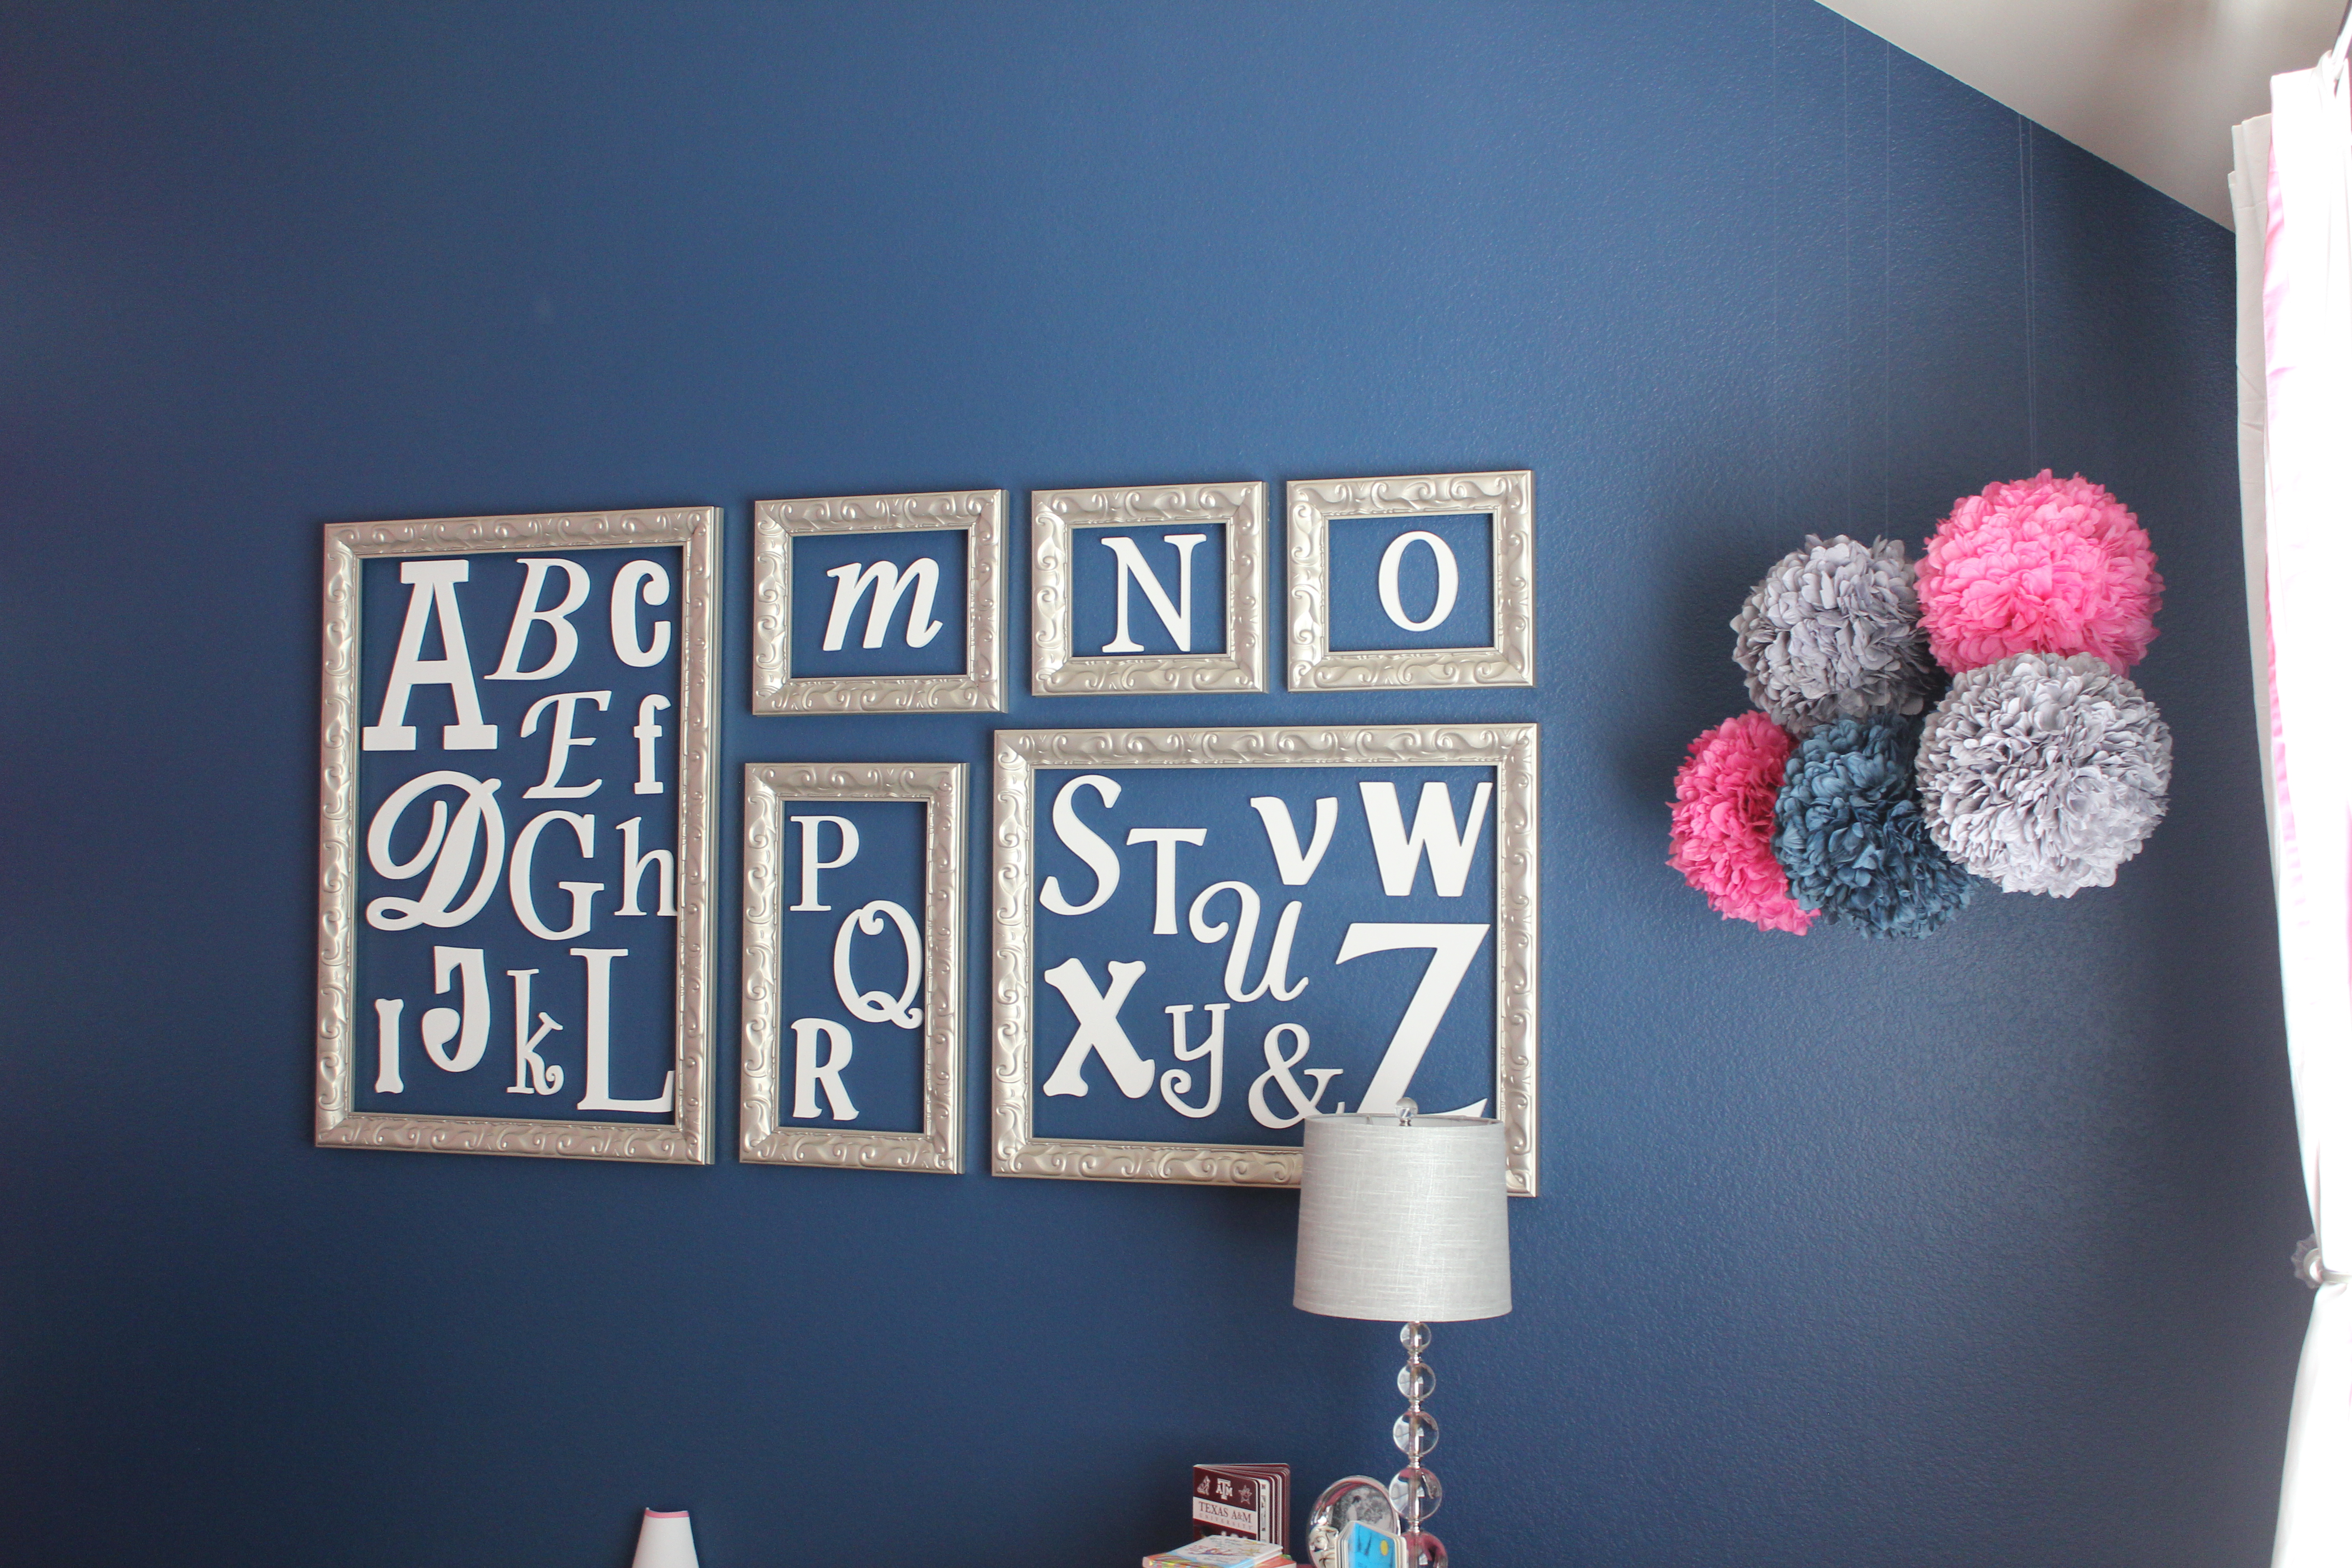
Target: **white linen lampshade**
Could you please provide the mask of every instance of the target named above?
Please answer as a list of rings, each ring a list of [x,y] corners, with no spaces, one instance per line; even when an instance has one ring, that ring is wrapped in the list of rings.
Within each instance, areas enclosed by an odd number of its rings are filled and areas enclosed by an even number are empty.
[[[1454,1321],[1496,1317],[1511,1310],[1505,1130],[1498,1121],[1464,1117],[1349,1114],[1309,1117],[1304,1124],[1305,1145],[1293,1305],[1321,1315],[1396,1322]]]
[[[688,1511],[666,1511],[646,1509],[645,1513],[632,1568],[699,1568]]]

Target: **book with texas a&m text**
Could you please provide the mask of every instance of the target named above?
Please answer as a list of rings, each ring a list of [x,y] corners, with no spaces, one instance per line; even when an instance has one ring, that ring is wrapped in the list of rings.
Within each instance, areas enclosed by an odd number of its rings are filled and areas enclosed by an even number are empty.
[[[1192,1492],[1192,1512],[1196,1538],[1221,1533],[1288,1547],[1289,1467],[1286,1464],[1212,1464],[1194,1466]]]

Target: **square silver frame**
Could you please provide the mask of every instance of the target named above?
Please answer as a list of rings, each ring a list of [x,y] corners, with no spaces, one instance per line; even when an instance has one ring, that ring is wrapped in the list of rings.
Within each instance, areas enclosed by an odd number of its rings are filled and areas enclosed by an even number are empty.
[[[1496,1108],[1507,1131],[1508,1191],[1533,1197],[1538,1190],[1538,726],[1530,723],[1165,730],[997,731],[993,781],[992,1128],[993,1171],[1000,1175],[1273,1187],[1297,1186],[1304,1154],[1297,1146],[1173,1143],[1039,1138],[1034,1131],[1034,1012],[1030,973],[1034,950],[1035,775],[1038,769],[1479,765],[1496,771]]]
[[[963,1063],[964,763],[750,763],[745,766],[740,1158],[745,1162],[961,1174],[963,1165],[961,1116]],[[773,979],[780,958],[782,802],[789,801],[914,801],[926,805],[923,979],[923,1129],[920,1132],[832,1128],[780,1121],[782,1089],[781,995]]]
[[[760,501],[755,508],[752,621],[752,712],[760,714],[917,711],[1002,711],[1004,707],[1003,581],[1006,492],[1001,489]],[[965,619],[967,664],[961,675],[840,677],[794,677],[791,671],[792,540],[803,534],[961,529],[968,533]]]
[[[1031,495],[1033,695],[1041,696],[1265,691],[1265,485],[1261,480],[1218,484],[1038,490]],[[1118,526],[1160,526],[1189,522],[1219,523],[1224,527],[1224,650],[1190,654],[1078,656],[1073,653],[1073,550],[1076,530]]]
[[[722,514],[716,506],[593,513],[542,514],[340,524],[325,528],[322,637],[318,1013],[314,1142],[332,1146],[709,1164],[711,1161],[710,899],[717,710],[711,660],[719,614],[717,578]],[[676,1096],[671,1123],[578,1121],[358,1111],[353,1110],[355,921],[359,829],[357,812],[361,560],[369,557],[633,548],[682,546],[678,763]]]
[[[1307,691],[1529,686],[1535,684],[1533,500],[1531,470],[1295,481],[1286,486],[1290,690]],[[1329,525],[1336,519],[1456,514],[1481,511],[1492,515],[1492,644],[1485,647],[1333,651],[1329,647],[1330,605]]]

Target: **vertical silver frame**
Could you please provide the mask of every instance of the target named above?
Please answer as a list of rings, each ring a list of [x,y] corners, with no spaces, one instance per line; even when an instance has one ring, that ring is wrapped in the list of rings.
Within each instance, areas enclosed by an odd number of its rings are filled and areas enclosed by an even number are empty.
[[[1225,484],[1039,490],[1031,497],[1033,695],[1261,692],[1265,689],[1265,486],[1261,481]],[[1076,531],[1113,526],[1154,527],[1190,522],[1215,523],[1224,526],[1224,649],[1194,654],[1079,656],[1073,653],[1073,552]]]
[[[752,712],[762,714],[1003,710],[1003,609],[1005,492],[1000,489],[770,500],[756,503],[752,626]],[[961,676],[795,677],[791,670],[792,540],[803,534],[961,529],[968,533],[965,619],[967,661]]]
[[[963,1166],[961,1130],[965,765],[961,763],[751,763],[745,766],[740,1158],[748,1163],[960,1173]],[[926,805],[923,979],[923,1131],[917,1132],[833,1128],[779,1121],[782,1081],[779,984],[782,803],[786,801],[914,801]]]
[[[1514,1195],[1535,1196],[1538,1186],[1538,727],[1533,724],[1430,725],[1209,730],[997,731],[993,784],[992,1128],[992,1169],[1000,1175],[1261,1186],[1297,1186],[1303,1155],[1297,1146],[1171,1143],[1038,1138],[1034,1132],[1034,1012],[1032,985],[1036,771],[1064,769],[1471,765],[1495,768],[1496,1109],[1507,1130],[1508,1189]]]
[[[716,705],[710,662],[718,619],[717,568],[722,513],[708,507],[614,512],[467,518],[330,525],[325,531],[322,649],[318,1019],[314,1139],[319,1145],[695,1163],[711,1163],[710,881]],[[357,818],[361,561],[366,557],[640,548],[682,546],[678,763],[676,1097],[671,1123],[604,1122],[357,1111],[353,1110],[355,895],[360,830]]]
[[[1300,481],[1287,485],[1289,689],[1302,691],[1530,686],[1535,683],[1532,474],[1528,469],[1474,473]],[[1330,604],[1329,525],[1333,520],[1459,513],[1482,512],[1492,515],[1492,644],[1486,647],[1334,651],[1329,647]]]

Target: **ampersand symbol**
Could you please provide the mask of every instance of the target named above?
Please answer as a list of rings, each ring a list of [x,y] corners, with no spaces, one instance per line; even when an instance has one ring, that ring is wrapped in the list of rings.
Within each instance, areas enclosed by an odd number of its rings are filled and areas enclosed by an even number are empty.
[[[1249,1091],[1248,1105],[1255,1121],[1269,1129],[1295,1126],[1310,1115],[1321,1114],[1318,1102],[1330,1078],[1341,1075],[1342,1068],[1305,1068],[1305,1076],[1313,1081],[1313,1093],[1304,1095],[1291,1072],[1306,1057],[1309,1045],[1307,1031],[1300,1025],[1286,1023],[1275,1026],[1264,1037],[1263,1049],[1268,1068],[1254,1081]],[[1265,1091],[1269,1081],[1276,1082],[1295,1113],[1286,1117],[1275,1116],[1265,1100]],[[1296,1049],[1286,1057],[1276,1043],[1286,1032],[1296,1037]]]

